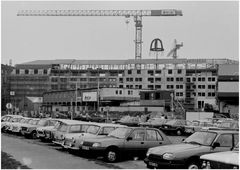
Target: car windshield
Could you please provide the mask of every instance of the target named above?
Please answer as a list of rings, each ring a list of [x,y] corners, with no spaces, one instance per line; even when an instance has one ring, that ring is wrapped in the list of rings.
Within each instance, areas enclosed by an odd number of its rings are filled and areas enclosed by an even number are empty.
[[[12,122],[16,122],[21,119],[19,118],[14,118],[13,117]]]
[[[18,122],[23,123],[27,120],[23,118]]]
[[[33,120],[31,124],[33,125],[37,125],[39,121],[40,120]]]
[[[56,122],[55,127],[54,125],[54,129],[58,129],[60,127],[61,123],[62,122]]]
[[[58,131],[65,132],[68,130],[68,126],[65,124],[63,124],[59,127]]]
[[[81,132],[86,132],[89,127],[89,125],[82,125],[81,130]]]
[[[47,120],[45,119],[41,119],[38,123],[38,125],[43,126],[45,126],[47,124]]]
[[[7,121],[12,122],[13,122],[14,118],[12,117]]]
[[[166,123],[166,124],[170,125],[174,125],[177,121],[178,120],[171,120]]]
[[[232,150],[239,151],[239,143],[237,143],[234,147],[234,149]]]
[[[33,124],[31,123],[35,120],[31,119],[26,123],[31,124]]]
[[[114,130],[110,133],[109,134],[108,136],[114,137],[122,139],[126,138],[130,132],[131,132],[132,128],[126,128],[128,127],[124,128],[126,127],[120,127],[122,128],[118,128]]]
[[[210,146],[215,138],[217,134],[213,132],[196,132],[190,136],[187,138],[186,138],[184,142],[186,143],[197,144],[201,145]]]
[[[92,125],[91,125],[87,128],[86,133],[96,134],[100,128],[100,126]]]

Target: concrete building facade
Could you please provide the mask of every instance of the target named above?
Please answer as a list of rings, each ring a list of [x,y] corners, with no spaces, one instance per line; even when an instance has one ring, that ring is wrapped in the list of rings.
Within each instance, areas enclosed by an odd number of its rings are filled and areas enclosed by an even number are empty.
[[[227,59],[143,59],[139,60],[139,61],[132,59],[129,60],[39,60],[16,65],[16,66],[11,75],[11,89],[16,91],[16,101],[20,101],[23,96],[33,96],[40,97],[44,92],[51,91],[59,91],[92,88],[105,88],[103,87],[112,88],[140,89],[161,90],[174,90],[174,98],[180,102],[187,110],[195,110],[204,108],[205,103],[216,104],[216,95],[217,73],[218,65],[237,63],[239,62]],[[137,63],[140,67],[136,67]]]

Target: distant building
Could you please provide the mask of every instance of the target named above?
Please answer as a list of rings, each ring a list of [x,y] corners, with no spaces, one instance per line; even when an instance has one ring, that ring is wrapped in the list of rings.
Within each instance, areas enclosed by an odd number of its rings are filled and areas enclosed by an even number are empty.
[[[1,64],[1,109],[2,111],[6,111],[6,105],[7,103],[11,103],[11,101],[13,105],[13,100],[12,102],[13,96],[10,96],[10,84],[9,77],[11,73],[14,68],[14,67],[7,65]],[[14,93],[11,93],[11,95],[14,95]]]
[[[16,65],[16,67],[12,72],[10,81],[12,90],[16,91],[15,100],[19,103],[26,96],[30,96],[35,97],[42,96],[44,92],[53,91],[60,91],[91,88],[113,88],[136,89],[163,90],[170,90],[174,91],[174,99],[180,103],[188,110],[201,110],[206,103],[211,104],[216,104],[216,100],[217,70],[217,65],[238,63],[239,62],[227,59],[146,59],[136,60],[132,59],[126,60],[72,60],[39,60]],[[136,64],[141,67],[136,68]]]
[[[230,65],[225,64],[223,65],[219,65],[218,72],[218,79],[217,88],[218,86],[217,94],[217,98],[219,106],[219,109],[220,113],[239,114],[239,66],[238,64],[234,64]]]

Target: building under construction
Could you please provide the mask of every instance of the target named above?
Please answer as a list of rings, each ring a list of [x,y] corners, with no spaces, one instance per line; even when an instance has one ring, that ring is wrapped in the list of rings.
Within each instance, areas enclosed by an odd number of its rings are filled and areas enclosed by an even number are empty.
[[[12,98],[16,107],[19,107],[19,103],[26,97],[42,97],[44,92],[51,91],[57,91],[81,89],[94,88],[117,88],[147,90],[169,90],[174,91],[174,99],[183,106],[185,110],[198,110],[203,108],[206,103],[217,107],[216,99],[218,72],[218,66],[224,64],[238,64],[237,61],[226,59],[142,59],[137,61],[133,59],[125,60],[67,60],[41,60],[33,61],[16,65],[10,76],[10,89],[16,93]],[[136,67],[136,62],[141,67]]]

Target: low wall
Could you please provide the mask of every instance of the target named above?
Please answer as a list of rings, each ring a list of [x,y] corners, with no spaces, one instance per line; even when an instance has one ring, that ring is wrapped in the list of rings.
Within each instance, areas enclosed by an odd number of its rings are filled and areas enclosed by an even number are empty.
[[[162,112],[164,111],[164,107],[147,107],[131,106],[128,106],[124,107],[109,107],[109,111],[118,111],[122,112],[127,111],[143,111],[144,113],[146,107],[147,109],[147,111],[153,111]]]

